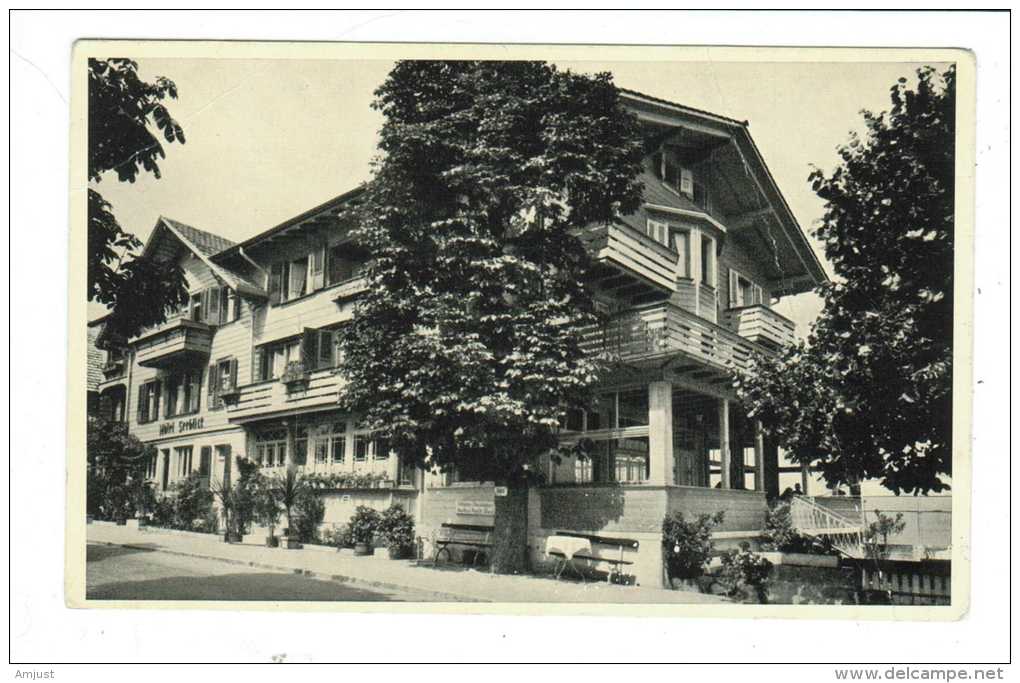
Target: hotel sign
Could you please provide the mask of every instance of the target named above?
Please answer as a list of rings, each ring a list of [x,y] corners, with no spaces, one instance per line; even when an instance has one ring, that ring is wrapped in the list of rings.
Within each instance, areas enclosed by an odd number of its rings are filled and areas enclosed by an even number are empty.
[[[457,502],[456,507],[456,515],[463,515],[493,516],[495,511],[495,506],[494,501],[478,501],[462,500]]]
[[[161,424],[159,428],[159,435],[162,436],[187,432],[203,428],[204,424],[204,417],[196,417],[192,418],[166,422]]]

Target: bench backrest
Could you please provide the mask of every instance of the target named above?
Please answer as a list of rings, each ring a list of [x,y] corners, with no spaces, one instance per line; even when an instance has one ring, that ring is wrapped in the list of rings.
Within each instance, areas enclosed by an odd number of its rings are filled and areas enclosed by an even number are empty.
[[[639,541],[634,539],[617,538],[593,535],[567,531],[557,531],[554,535],[573,537],[586,539],[596,544],[625,548],[635,550],[639,549]]]

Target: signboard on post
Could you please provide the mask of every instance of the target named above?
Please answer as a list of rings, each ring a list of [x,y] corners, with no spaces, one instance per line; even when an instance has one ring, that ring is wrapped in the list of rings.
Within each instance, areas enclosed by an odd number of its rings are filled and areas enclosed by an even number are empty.
[[[456,508],[456,515],[463,515],[493,516],[495,512],[495,506],[493,501],[465,500],[457,501]]]

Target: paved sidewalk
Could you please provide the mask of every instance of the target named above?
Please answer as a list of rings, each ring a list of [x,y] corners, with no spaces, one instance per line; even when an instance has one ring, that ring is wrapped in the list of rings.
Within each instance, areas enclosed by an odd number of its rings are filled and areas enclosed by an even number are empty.
[[[92,524],[87,527],[87,538],[89,542],[135,547],[268,569],[300,573],[318,578],[349,582],[366,587],[413,590],[432,594],[436,602],[451,601],[497,602],[653,604],[700,604],[728,602],[716,596],[634,586],[621,586],[598,582],[585,583],[557,580],[543,576],[516,576],[494,575],[482,570],[465,568],[459,565],[416,566],[413,561],[389,561],[384,550],[372,557],[355,557],[350,552],[312,548],[289,550],[246,544],[227,544],[217,537],[207,539],[158,531],[128,529],[124,527]]]

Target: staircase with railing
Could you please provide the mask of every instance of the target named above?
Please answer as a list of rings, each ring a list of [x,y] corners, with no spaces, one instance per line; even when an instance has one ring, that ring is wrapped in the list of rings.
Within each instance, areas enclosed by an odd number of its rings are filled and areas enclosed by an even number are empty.
[[[835,549],[847,557],[861,559],[865,557],[864,544],[864,525],[862,517],[855,519],[820,505],[808,496],[797,496],[792,499],[790,508],[792,526],[800,533],[804,535],[828,540]]]

